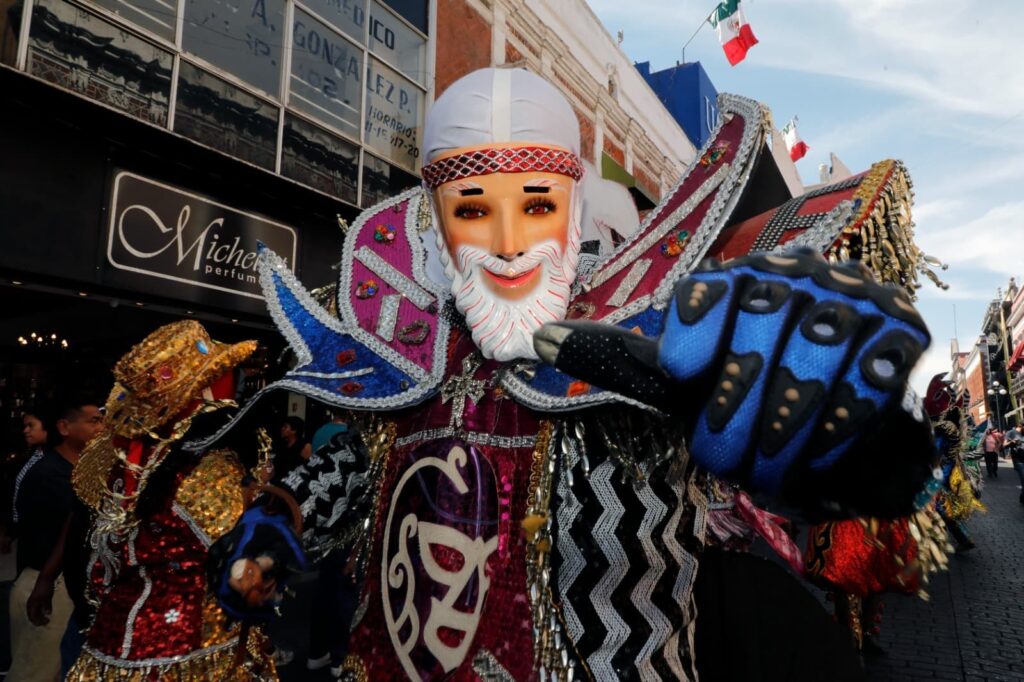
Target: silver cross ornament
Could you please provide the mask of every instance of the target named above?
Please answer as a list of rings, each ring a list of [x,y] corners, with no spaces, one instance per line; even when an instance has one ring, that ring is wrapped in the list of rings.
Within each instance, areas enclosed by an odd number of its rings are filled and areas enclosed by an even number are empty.
[[[464,358],[462,362],[462,375],[452,375],[443,385],[441,389],[442,403],[452,402],[450,425],[461,429],[464,423],[463,418],[467,399],[475,404],[484,396],[486,381],[476,380],[472,377],[482,364],[482,360],[478,353],[472,353]]]

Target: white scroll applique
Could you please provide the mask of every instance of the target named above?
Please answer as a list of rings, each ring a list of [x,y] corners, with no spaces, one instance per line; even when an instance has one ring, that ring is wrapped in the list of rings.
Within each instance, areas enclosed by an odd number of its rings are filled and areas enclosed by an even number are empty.
[[[381,589],[385,619],[390,639],[406,674],[412,679],[419,679],[420,673],[409,656],[421,637],[421,626],[414,600],[417,588],[415,571],[409,550],[412,539],[417,538],[417,550],[429,578],[447,589],[443,598],[432,597],[429,612],[422,630],[423,643],[448,674],[464,661],[478,628],[484,601],[490,585],[485,569],[488,559],[497,549],[498,540],[496,535],[487,540],[480,537],[472,538],[453,528],[419,520],[415,513],[409,513],[403,518],[398,530],[398,546],[392,557],[386,556],[390,543],[395,507],[407,482],[424,468],[437,468],[448,478],[458,493],[467,494],[470,488],[458,470],[467,464],[467,454],[462,447],[453,447],[445,460],[435,457],[424,457],[408,468],[398,482],[391,499],[383,540],[385,551],[381,564]],[[463,593],[474,575],[477,579],[476,599],[472,613],[455,609],[455,602]],[[462,558],[459,570],[449,570],[436,562],[431,548],[432,544]],[[451,646],[442,641],[437,634],[442,627],[464,634],[458,646]],[[403,590],[400,604],[391,604],[390,589]],[[394,614],[395,606],[401,606],[398,615]]]

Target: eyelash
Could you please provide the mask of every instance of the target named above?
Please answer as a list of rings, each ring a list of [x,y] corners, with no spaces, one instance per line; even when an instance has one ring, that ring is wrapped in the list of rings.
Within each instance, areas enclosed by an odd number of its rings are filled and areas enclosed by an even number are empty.
[[[524,210],[524,212],[530,215],[543,215],[552,213],[555,211],[556,207],[554,203],[548,199],[542,198],[536,198],[528,202]],[[541,207],[546,208],[546,212],[536,213],[531,213],[532,210]]]
[[[472,217],[480,217],[484,216],[488,213],[485,208],[477,204],[471,203],[464,203],[457,206],[454,213],[457,218],[466,218],[468,214],[472,212],[479,213],[480,215]]]

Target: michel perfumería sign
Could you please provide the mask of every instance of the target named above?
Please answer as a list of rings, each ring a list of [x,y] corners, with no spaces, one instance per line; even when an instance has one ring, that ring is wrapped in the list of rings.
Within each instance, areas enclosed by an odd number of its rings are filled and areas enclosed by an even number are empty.
[[[158,293],[200,301],[212,298],[211,303],[225,305],[224,295],[253,299],[254,303],[262,300],[257,267],[259,258],[258,243],[262,242],[283,258],[294,271],[298,239],[293,228],[219,203],[211,199],[125,171],[116,172],[113,184],[108,231],[107,260],[115,270],[150,279],[147,289]],[[115,280],[124,278],[113,272]]]

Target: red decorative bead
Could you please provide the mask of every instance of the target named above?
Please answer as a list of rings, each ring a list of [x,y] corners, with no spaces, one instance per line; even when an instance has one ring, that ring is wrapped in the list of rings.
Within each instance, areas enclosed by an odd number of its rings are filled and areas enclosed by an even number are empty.
[[[567,397],[576,397],[587,393],[590,389],[590,384],[582,381],[573,381],[569,386],[567,392]]]
[[[364,386],[360,383],[355,381],[349,381],[341,386],[340,391],[347,395],[353,395],[362,391]]]
[[[347,365],[355,361],[356,357],[356,353],[354,349],[350,349],[339,352],[336,358],[337,365],[340,367]]]
[[[158,371],[159,378],[166,381],[173,379],[174,375],[173,368],[167,365],[161,367]]]

